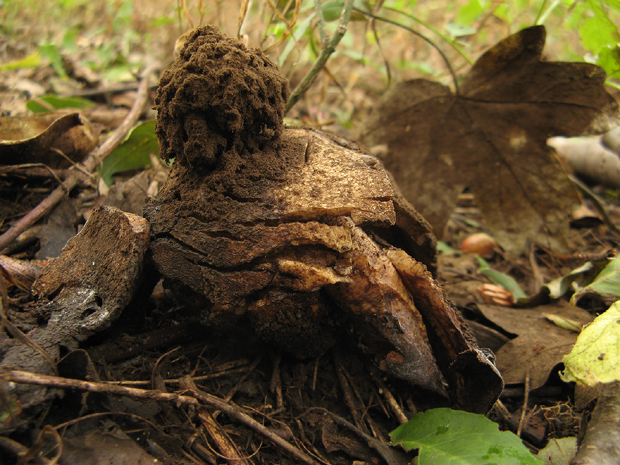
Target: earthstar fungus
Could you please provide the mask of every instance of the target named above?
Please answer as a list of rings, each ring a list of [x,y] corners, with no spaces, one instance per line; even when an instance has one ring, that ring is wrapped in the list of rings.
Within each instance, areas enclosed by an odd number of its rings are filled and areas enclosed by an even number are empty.
[[[352,143],[317,130],[284,128],[283,116],[290,89],[274,64],[258,49],[250,49],[208,25],[192,31],[178,57],[163,74],[156,101],[158,114],[156,127],[163,159],[175,161],[165,187],[145,206],[145,216],[152,226],[151,257],[168,286],[202,304],[205,321],[230,328],[248,321],[261,337],[300,357],[317,356],[332,346],[344,326],[351,325],[382,369],[395,376],[449,398],[455,407],[486,413],[502,390],[501,376],[475,344],[460,316],[429,272],[435,268],[435,240],[429,226],[398,193],[380,162]]]

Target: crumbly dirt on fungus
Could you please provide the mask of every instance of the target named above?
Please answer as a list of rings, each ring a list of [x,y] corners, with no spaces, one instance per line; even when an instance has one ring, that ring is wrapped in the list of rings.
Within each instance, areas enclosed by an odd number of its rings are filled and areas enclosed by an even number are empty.
[[[162,75],[156,102],[158,113],[156,129],[160,144],[160,156],[167,161],[177,158],[183,163],[192,166],[212,166],[223,153],[239,153],[260,151],[278,140],[283,130],[284,107],[289,95],[288,83],[273,63],[259,49],[248,49],[235,40],[225,36],[212,26],[205,26],[191,31],[186,38],[186,44],[173,64]]]
[[[156,102],[158,111],[157,128],[163,159],[176,159],[166,184],[143,210],[152,227],[151,258],[171,289],[202,308],[206,321],[232,330],[248,322],[259,335],[301,358],[319,355],[336,343],[343,327],[352,325],[356,335],[385,371],[445,397],[445,381],[453,404],[472,411],[487,411],[501,391],[501,377],[470,339],[460,319],[427,269],[435,266],[435,240],[427,223],[397,193],[380,161],[348,143],[320,131],[282,127],[283,106],[288,96],[288,85],[275,66],[258,50],[251,49],[208,26],[193,30],[178,58],[163,75]],[[419,310],[436,314],[424,318]]]

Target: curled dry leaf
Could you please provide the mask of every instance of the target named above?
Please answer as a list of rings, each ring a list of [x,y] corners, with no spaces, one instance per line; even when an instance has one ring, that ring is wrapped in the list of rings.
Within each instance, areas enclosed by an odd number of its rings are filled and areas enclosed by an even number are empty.
[[[97,137],[92,128],[89,121],[78,113],[71,113],[61,112],[59,113],[38,114],[33,116],[5,117],[0,118],[0,164],[7,165],[14,165],[30,163],[42,163],[54,168],[65,168],[70,166],[70,161],[79,162],[97,145]],[[57,152],[62,152],[67,158],[62,156]]]
[[[317,356],[337,342],[343,323],[352,324],[360,340],[384,370],[413,384],[451,398],[453,406],[480,412],[488,410],[502,390],[501,377],[470,337],[459,315],[429,271],[435,267],[435,240],[427,223],[397,194],[380,162],[347,142],[319,131],[283,128],[282,113],[288,96],[288,85],[275,66],[258,50],[249,49],[209,26],[192,30],[174,63],[163,74],[156,102],[158,111],[157,127],[162,157],[176,159],[166,184],[144,209],[154,235],[151,245],[152,259],[168,286],[203,306],[205,321],[232,329],[249,322],[259,335],[300,357]]]
[[[542,306],[525,309],[506,308],[493,305],[479,304],[478,308],[484,316],[504,330],[517,336],[504,345],[496,352],[497,364],[507,384],[525,383],[526,376],[530,378],[530,389],[536,389],[545,383],[554,369],[570,351],[577,339],[577,334],[573,332],[562,328],[550,322],[547,315],[555,315],[575,321],[581,326],[592,321],[593,317],[586,311],[577,307],[572,307],[566,302],[560,300],[553,303]]]
[[[524,251],[528,239],[559,251],[566,249],[569,225],[568,216],[578,204],[577,193],[558,162],[544,143],[552,135],[576,136],[589,132],[601,132],[609,128],[609,120],[616,117],[618,105],[604,87],[605,73],[600,67],[585,63],[565,63],[540,61],[545,39],[545,27],[535,26],[521,31],[503,40],[483,55],[464,78],[456,95],[449,88],[438,83],[422,79],[400,83],[388,91],[365,124],[364,142],[370,147],[385,143],[389,149],[382,159],[394,176],[405,196],[430,222],[437,234],[441,234],[460,193],[467,187],[472,190],[492,235],[505,250],[514,254]]]

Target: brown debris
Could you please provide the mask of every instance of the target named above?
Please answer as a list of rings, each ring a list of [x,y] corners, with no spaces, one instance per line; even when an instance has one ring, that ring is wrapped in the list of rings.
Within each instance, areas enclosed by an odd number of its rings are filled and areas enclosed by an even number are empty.
[[[179,157],[191,164],[212,165],[220,154],[232,145],[238,150],[246,148],[257,150],[278,139],[283,129],[282,118],[289,93],[288,84],[271,61],[259,49],[248,49],[235,40],[225,36],[212,26],[205,26],[189,33],[186,39],[186,45],[181,51],[174,64],[163,73],[156,102],[158,113],[156,132],[159,136],[161,157],[167,161]],[[183,124],[169,124],[182,118]],[[219,93],[213,89],[221,89],[225,91]]]
[[[69,241],[58,259],[52,260],[43,270],[33,286],[32,291],[38,298],[36,306],[51,317],[43,326],[31,330],[27,335],[34,344],[26,345],[16,341],[2,347],[4,354],[0,368],[5,369],[17,368],[43,374],[52,374],[56,371],[49,361],[57,362],[62,348],[77,348],[77,343],[109,327],[131,300],[140,281],[149,235],[149,225],[144,219],[110,207],[100,207],[93,214],[80,233]],[[45,392],[31,390],[29,395],[22,393],[20,399],[23,404],[37,404],[46,399]]]

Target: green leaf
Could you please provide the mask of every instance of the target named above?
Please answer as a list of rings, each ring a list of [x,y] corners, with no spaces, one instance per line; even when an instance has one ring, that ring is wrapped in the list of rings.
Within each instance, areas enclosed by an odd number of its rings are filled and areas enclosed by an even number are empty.
[[[584,328],[580,334],[571,352],[563,357],[565,371],[560,373],[561,378],[566,382],[574,381],[578,383],[593,386],[599,383],[607,383],[620,380],[620,369],[618,347],[620,347],[620,301],[617,301],[605,312],[594,319],[592,323]]]
[[[101,170],[101,176],[106,185],[110,186],[113,182],[113,174],[120,172],[142,168],[150,166],[150,153],[158,154],[158,147],[157,138],[154,131],[155,125],[155,121],[148,121],[137,126],[133,129],[127,139],[112,152],[104,161]]]
[[[419,413],[391,433],[392,445],[399,444],[407,450],[419,448],[418,465],[452,465],[456,464],[487,465],[539,465],[543,463],[528,451],[519,438],[511,432],[499,432],[497,424],[482,415],[444,408],[438,408]]]
[[[608,18],[604,12],[597,8],[594,10],[595,16],[584,21],[579,29],[579,35],[582,44],[585,49],[597,55],[604,47],[616,45],[619,38],[618,30],[614,23]]]
[[[478,31],[474,28],[469,26],[465,26],[456,24],[446,23],[445,27],[448,34],[451,38],[456,38],[474,34]]]
[[[0,426],[9,427],[14,417],[18,416],[22,412],[22,408],[20,402],[12,399],[5,403],[0,409]]]
[[[338,20],[341,16],[344,5],[344,0],[329,0],[322,3],[322,11],[324,19],[328,22]],[[364,21],[367,19],[364,15],[354,11],[352,11],[350,21]],[[364,4],[359,1],[354,1],[354,6],[359,9],[364,10],[365,8]]]
[[[32,69],[41,66],[42,60],[39,50],[31,53],[25,57],[20,59],[14,60],[0,64],[0,70]]]
[[[62,60],[61,54],[58,48],[55,44],[43,44],[39,46],[39,51],[41,56],[49,60],[50,64],[57,75],[65,79],[67,76]]]
[[[456,19],[457,24],[461,26],[471,26],[480,16],[484,12],[487,7],[487,2],[478,0],[471,0],[460,8],[459,8]]]
[[[63,38],[62,44],[62,48],[65,53],[76,53],[78,50],[77,43],[78,33],[77,29],[71,29],[66,32]]]
[[[610,261],[592,282],[592,283],[582,288],[571,297],[571,304],[575,305],[582,296],[588,293],[596,293],[605,296],[609,296],[620,297],[620,256]]]
[[[94,105],[93,101],[77,97],[60,97],[52,95],[46,96],[31,100],[27,103],[27,108],[34,113],[39,113],[68,108],[83,109]]]
[[[620,78],[620,52],[619,48],[616,44],[615,46],[607,46],[602,49],[599,54],[596,64],[602,67],[605,71],[609,79],[610,78]]]
[[[454,253],[457,251],[445,242],[443,241],[438,241],[437,244],[437,249],[438,253]]]
[[[511,277],[495,270],[491,268],[486,261],[480,257],[476,257],[480,267],[479,271],[490,279],[495,284],[501,286],[510,292],[511,292],[515,300],[523,299],[527,298],[527,296],[516,281]]]

